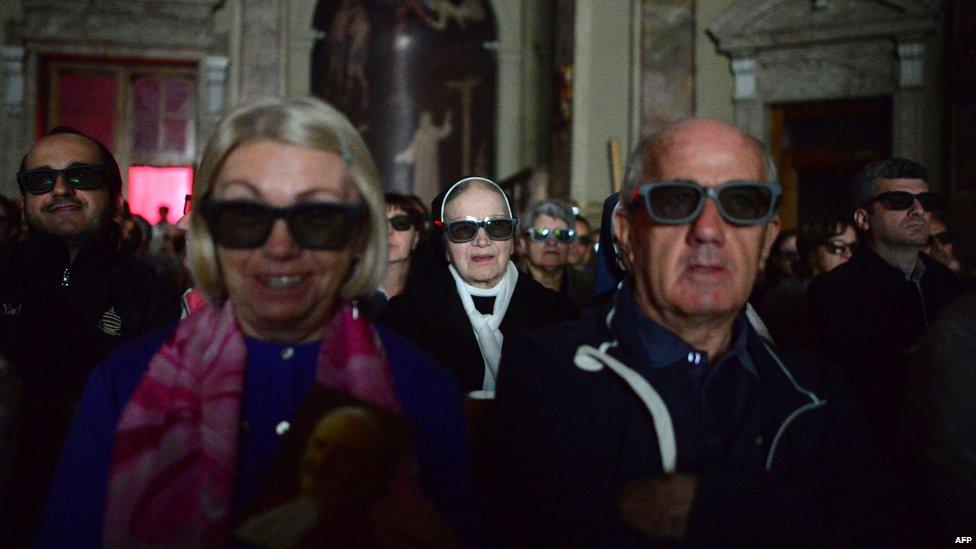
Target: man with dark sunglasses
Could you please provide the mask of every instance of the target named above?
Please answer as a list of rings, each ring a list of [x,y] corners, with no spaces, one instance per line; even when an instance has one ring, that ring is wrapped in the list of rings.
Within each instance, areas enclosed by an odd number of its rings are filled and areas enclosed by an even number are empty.
[[[961,271],[960,263],[953,254],[953,236],[949,231],[943,221],[937,217],[933,217],[930,226],[930,236],[928,241],[922,251],[944,265],[957,274]]]
[[[180,312],[176,295],[166,299],[160,293],[154,271],[148,265],[118,253],[120,230],[113,218],[120,209],[122,182],[118,166],[107,147],[70,128],[56,128],[36,143],[24,157],[17,175],[28,232],[27,240],[0,255],[0,354],[6,356],[23,382],[22,419],[11,486],[0,498],[4,505],[2,539],[29,541],[75,406],[91,368],[119,344],[177,319]]]
[[[778,232],[776,211],[779,192],[774,165],[756,140],[728,123],[707,119],[692,119],[671,125],[640,144],[630,162],[613,224],[629,269],[611,308],[589,315],[586,323],[506,340],[493,426],[498,481],[491,508],[505,543],[520,545],[630,547],[680,540],[693,545],[730,543],[752,546],[804,544],[865,543],[882,521],[875,520],[870,446],[863,422],[835,372],[814,357],[778,352],[753,329],[744,312],[752,286]]]
[[[897,424],[908,371],[907,354],[939,311],[959,294],[962,286],[956,276],[944,266],[921,251],[929,240],[932,212],[940,207],[939,197],[930,191],[924,168],[915,162],[900,158],[891,158],[863,167],[853,179],[854,221],[861,245],[847,263],[813,280],[807,291],[816,349],[846,370],[855,394],[864,409],[879,446],[890,447]]]
[[[570,298],[580,307],[585,306],[590,297],[592,282],[584,279],[583,274],[568,264],[569,248],[576,239],[574,214],[570,205],[558,200],[546,200],[535,204],[527,209],[521,219],[526,225],[518,242],[521,269],[545,287],[558,292]]]
[[[575,222],[576,238],[570,243],[568,260],[570,265],[582,270],[593,270],[593,264],[595,256],[593,244],[594,244],[591,225],[585,217],[580,216],[576,216]]]

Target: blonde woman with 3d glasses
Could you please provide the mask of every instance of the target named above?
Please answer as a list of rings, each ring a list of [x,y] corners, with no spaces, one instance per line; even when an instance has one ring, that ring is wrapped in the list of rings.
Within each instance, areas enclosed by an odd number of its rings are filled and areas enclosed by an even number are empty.
[[[451,376],[407,341],[365,322],[354,301],[375,291],[385,275],[387,220],[376,168],[362,139],[343,114],[316,99],[266,99],[237,109],[222,120],[203,153],[194,185],[191,261],[194,279],[209,301],[181,323],[124,347],[95,370],[84,394],[53,485],[39,546],[230,545],[250,510],[267,499],[268,477],[291,439],[301,436],[297,418],[309,416],[314,394],[353,401],[409,425],[413,438],[395,461],[384,513],[373,514],[359,501],[338,508],[332,503],[305,499],[288,508],[296,524],[274,524],[298,540],[323,540],[314,518],[354,517],[324,539],[361,543],[407,537],[423,546],[453,545],[450,528],[463,539],[474,525],[466,434],[458,388]],[[285,479],[299,478],[297,466]]]

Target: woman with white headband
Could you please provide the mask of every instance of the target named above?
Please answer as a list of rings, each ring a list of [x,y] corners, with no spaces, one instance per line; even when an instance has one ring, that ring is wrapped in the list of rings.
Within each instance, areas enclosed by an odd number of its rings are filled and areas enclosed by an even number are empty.
[[[447,263],[436,264],[424,279],[390,301],[379,321],[418,344],[455,373],[463,391],[489,397],[494,393],[503,342],[506,335],[545,327],[579,317],[577,308],[569,299],[543,287],[528,276],[521,276],[511,259],[518,220],[514,217],[507,196],[497,184],[482,177],[470,177],[458,181],[433,203],[434,228],[444,236],[433,234],[431,240],[443,238]]]

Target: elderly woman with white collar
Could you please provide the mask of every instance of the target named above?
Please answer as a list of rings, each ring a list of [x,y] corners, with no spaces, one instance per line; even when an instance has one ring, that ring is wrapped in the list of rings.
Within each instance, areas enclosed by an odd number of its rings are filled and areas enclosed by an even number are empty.
[[[443,256],[424,278],[390,302],[378,321],[413,341],[454,372],[463,391],[489,397],[493,395],[504,338],[512,334],[542,328],[579,317],[578,310],[571,300],[543,287],[528,276],[520,274],[511,260],[518,221],[514,216],[507,196],[497,184],[482,177],[468,177],[455,183],[433,203],[434,230],[431,240],[443,239]]]

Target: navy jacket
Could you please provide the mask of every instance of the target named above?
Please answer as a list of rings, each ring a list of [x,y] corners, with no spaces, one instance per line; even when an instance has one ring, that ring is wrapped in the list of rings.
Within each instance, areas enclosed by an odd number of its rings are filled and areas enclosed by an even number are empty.
[[[630,480],[662,474],[662,462],[652,418],[634,392],[611,371],[585,372],[573,364],[578,347],[616,340],[609,354],[629,366],[658,390],[670,410],[708,404],[677,402],[660,385],[660,371],[652,372],[636,327],[640,310],[635,306],[615,306],[609,330],[603,314],[568,327],[506,340],[493,420],[495,480],[491,508],[492,521],[504,544],[607,547],[646,545],[650,540],[624,523],[618,510],[618,491]],[[735,435],[718,443],[698,465],[683,464],[680,442],[682,423],[675,423],[679,446],[678,472],[701,475],[689,528],[692,543],[811,543],[877,541],[872,530],[879,526],[877,499],[879,473],[861,414],[836,372],[811,356],[778,356],[745,321],[739,321],[758,380],[746,389],[727,416],[720,418]],[[728,446],[735,440],[754,440],[755,450],[743,453]],[[689,367],[683,358],[666,369]],[[758,422],[743,421],[750,412]],[[756,427],[758,432],[741,432]]]

